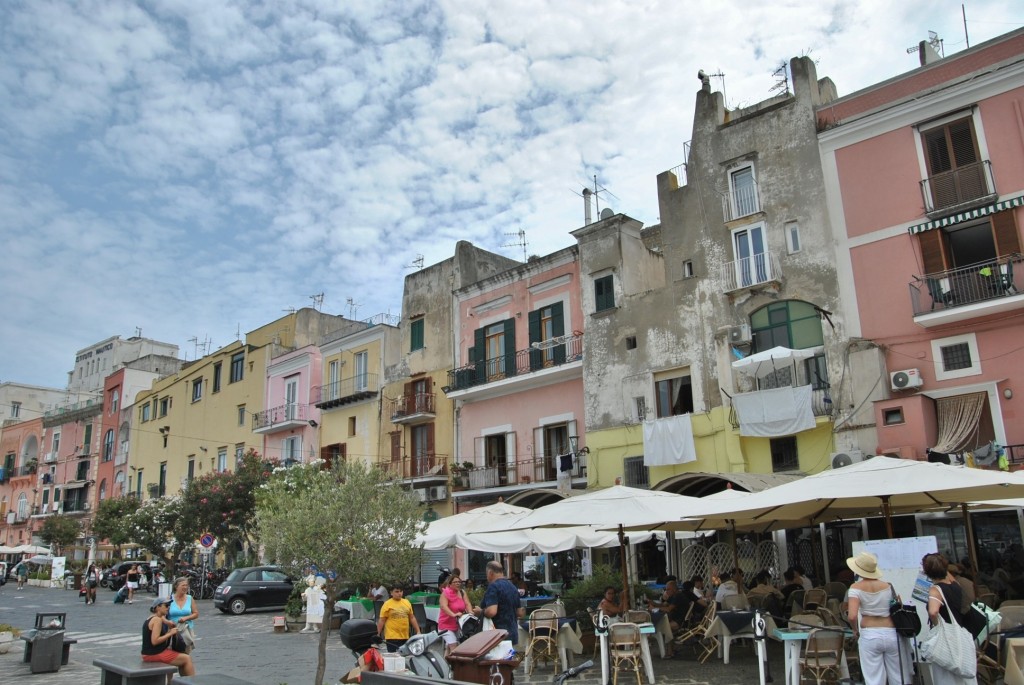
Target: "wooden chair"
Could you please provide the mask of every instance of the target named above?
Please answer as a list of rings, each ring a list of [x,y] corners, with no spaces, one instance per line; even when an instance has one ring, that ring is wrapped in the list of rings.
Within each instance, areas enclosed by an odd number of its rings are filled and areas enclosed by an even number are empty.
[[[557,635],[558,631],[558,616],[554,610],[541,608],[532,612],[526,621],[529,635],[529,642],[526,650],[527,674],[530,675],[539,660],[543,660],[549,663],[555,663],[557,672],[558,660]]]
[[[803,599],[806,591],[802,590],[794,590],[789,596],[786,601],[786,605],[787,614],[791,616],[797,613],[801,613],[803,609]]]
[[[802,605],[804,612],[816,610],[819,607],[826,607],[828,598],[828,594],[824,588],[818,587],[805,591]]]
[[[738,595],[731,595],[727,596],[722,599],[722,610],[746,610],[750,608],[750,603],[747,597],[743,593]]]
[[[801,674],[809,671],[819,685],[830,675],[837,682],[840,674],[840,666],[843,654],[843,634],[837,631],[824,629],[813,629],[809,634],[801,661]]]
[[[1001,619],[999,630],[1001,632],[1021,627],[1024,623],[1024,605],[1008,605],[1008,602],[1003,602],[1000,606],[999,611]]]
[[[1024,606],[1024,599],[1007,599],[1000,603],[999,607],[1001,612],[1005,608],[1015,606]]]
[[[635,623],[619,622],[609,626],[608,642],[612,668],[614,673],[613,678],[613,685],[617,685],[617,678],[620,669],[624,663],[635,673],[637,685],[641,685],[641,678],[640,673],[642,660],[641,635],[639,627]]]
[[[848,587],[843,583],[839,581],[832,581],[824,585],[824,588],[829,598],[835,599],[841,603],[845,597]]]
[[[824,626],[824,620],[816,613],[801,613],[790,617],[788,628],[792,630],[808,630],[808,625],[817,628]]]

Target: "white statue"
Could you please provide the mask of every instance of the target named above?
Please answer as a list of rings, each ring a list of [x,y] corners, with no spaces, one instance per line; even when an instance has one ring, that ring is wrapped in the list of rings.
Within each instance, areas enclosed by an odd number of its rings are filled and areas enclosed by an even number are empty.
[[[324,606],[326,594],[322,589],[327,580],[321,576],[309,575],[306,580],[308,587],[302,592],[306,603],[306,624],[301,633],[318,633],[323,620]]]

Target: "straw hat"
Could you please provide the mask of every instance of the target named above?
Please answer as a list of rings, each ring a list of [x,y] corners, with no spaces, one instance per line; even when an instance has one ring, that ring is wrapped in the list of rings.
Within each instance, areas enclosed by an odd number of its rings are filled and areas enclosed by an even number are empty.
[[[846,562],[848,566],[854,573],[862,578],[878,579],[882,577],[882,573],[878,568],[877,556],[868,552],[862,552],[854,557],[848,558]]]

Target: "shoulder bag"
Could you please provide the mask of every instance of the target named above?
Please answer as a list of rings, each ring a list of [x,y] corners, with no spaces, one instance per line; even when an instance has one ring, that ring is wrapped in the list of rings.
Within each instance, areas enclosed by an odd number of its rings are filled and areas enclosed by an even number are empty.
[[[922,626],[921,620],[916,608],[912,605],[903,604],[897,597],[891,582],[890,585],[891,594],[890,605],[890,616],[899,635],[906,637],[915,637],[920,633]]]
[[[970,679],[975,678],[977,674],[977,665],[974,641],[970,634],[957,623],[948,622],[940,615],[935,625],[930,627],[919,646],[921,655],[929,662],[960,677]]]

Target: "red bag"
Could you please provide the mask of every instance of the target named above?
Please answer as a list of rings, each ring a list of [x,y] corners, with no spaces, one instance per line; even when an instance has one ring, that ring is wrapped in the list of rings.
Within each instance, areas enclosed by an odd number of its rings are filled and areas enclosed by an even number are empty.
[[[374,647],[370,647],[363,655],[361,658],[361,665],[364,670],[375,672],[379,672],[384,670],[384,660],[379,650]]]

